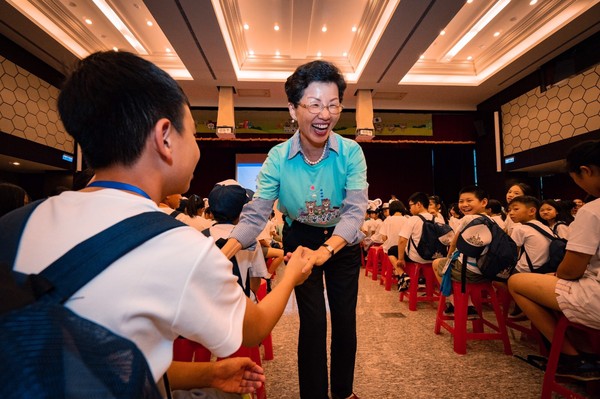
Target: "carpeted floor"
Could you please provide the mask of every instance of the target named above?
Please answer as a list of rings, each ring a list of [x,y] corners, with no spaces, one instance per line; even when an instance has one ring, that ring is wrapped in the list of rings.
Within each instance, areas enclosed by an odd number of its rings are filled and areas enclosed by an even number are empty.
[[[434,335],[435,309],[430,303],[419,303],[417,311],[409,312],[407,301],[400,303],[397,291],[386,291],[378,282],[364,276],[364,270],[360,276],[357,313],[358,331],[358,349],[356,359],[354,391],[362,399],[387,398],[513,398],[526,399],[540,398],[543,372],[514,356],[505,355],[501,341],[468,341],[466,355],[458,355],[453,351],[451,335],[443,329],[440,335]],[[268,399],[299,399],[296,362],[297,333],[299,324],[294,298],[290,299],[286,312],[272,333],[274,349],[274,360],[263,362],[267,379],[266,387]],[[525,357],[529,354],[537,354],[537,344],[522,339],[519,332],[509,330],[513,354]]]

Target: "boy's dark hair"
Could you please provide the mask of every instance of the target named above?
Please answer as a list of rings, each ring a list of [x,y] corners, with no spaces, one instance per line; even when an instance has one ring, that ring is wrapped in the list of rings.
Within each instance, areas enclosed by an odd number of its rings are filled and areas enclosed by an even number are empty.
[[[128,166],[137,161],[142,152],[151,129],[162,118],[168,118],[178,132],[182,132],[183,124],[184,106],[189,103],[185,95],[174,79],[154,64],[128,52],[107,51],[94,53],[79,62],[76,68],[67,79],[58,98],[58,107],[65,130],[82,146],[82,152],[87,163],[93,170],[117,164]]]
[[[338,97],[341,104],[346,87],[346,83],[343,76],[337,67],[333,64],[327,61],[317,60],[299,66],[292,75],[287,78],[285,85],[285,91],[289,102],[296,107],[303,96],[305,90],[311,83],[316,82],[335,83],[338,88]]]
[[[537,209],[535,210],[539,210],[540,206],[540,201],[536,198],[532,196],[526,195],[522,195],[524,196],[518,196],[514,198],[509,202],[509,206],[513,204],[514,203],[519,203],[523,204],[528,207],[532,207]]]
[[[461,194],[469,193],[474,194],[474,195],[477,199],[481,201],[485,199],[489,199],[489,197],[487,191],[480,187],[475,185],[469,185],[471,186],[466,186],[462,188],[459,192],[459,198]]]
[[[423,207],[427,209],[429,205],[429,198],[427,194],[423,192],[415,192],[409,197],[408,202],[413,202],[414,204],[419,203],[420,203],[424,206]]]
[[[495,199],[488,199],[488,205],[487,203],[486,209],[490,209],[493,214],[501,214],[504,216],[505,213],[501,202]]]
[[[408,214],[408,212],[405,206],[401,201],[397,200],[396,201],[392,201],[389,205],[389,209],[390,215],[393,215],[398,212],[404,215]]]
[[[600,167],[600,140],[589,140],[580,143],[572,147],[569,151],[566,158],[566,168],[568,173],[581,174],[580,166],[596,166]]]

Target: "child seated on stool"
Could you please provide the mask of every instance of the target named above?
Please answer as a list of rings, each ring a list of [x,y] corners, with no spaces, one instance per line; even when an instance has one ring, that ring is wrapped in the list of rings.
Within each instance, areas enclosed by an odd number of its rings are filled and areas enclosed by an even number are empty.
[[[558,319],[555,312],[562,312],[569,321],[581,324],[596,329],[600,328],[600,198],[584,205],[577,213],[575,220],[570,226],[569,239],[565,256],[555,275],[547,274],[516,273],[508,281],[509,291],[516,302],[533,324],[547,340],[552,341]],[[600,141],[587,141],[579,144],[572,148],[566,158],[567,170],[576,184],[593,196],[600,197]],[[583,353],[565,336],[556,375],[584,381],[600,380],[600,367],[598,357]]]
[[[434,274],[441,284],[444,273],[450,268],[452,281],[461,282],[461,272],[462,268],[466,263],[466,283],[473,283],[488,282],[490,280],[483,276],[477,265],[478,260],[474,258],[468,257],[460,253],[456,249],[456,245],[459,235],[462,235],[466,242],[479,247],[487,247],[492,240],[492,235],[490,230],[484,224],[471,227],[465,230],[465,228],[470,222],[479,217],[489,217],[486,213],[486,206],[488,202],[488,195],[485,190],[477,186],[467,186],[460,190],[458,206],[460,210],[464,215],[459,221],[455,235],[452,241],[448,253],[450,257],[437,259],[433,263],[433,270],[438,272]],[[474,316],[478,314],[473,305],[469,305],[468,310],[468,316]],[[454,312],[454,307],[451,303],[447,303],[445,313],[450,314]],[[482,255],[486,253],[488,249],[484,248]]]

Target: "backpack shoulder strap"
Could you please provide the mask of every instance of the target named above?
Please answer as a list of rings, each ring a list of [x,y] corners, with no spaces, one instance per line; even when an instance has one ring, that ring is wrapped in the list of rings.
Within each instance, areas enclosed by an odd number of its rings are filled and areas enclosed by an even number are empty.
[[[558,237],[558,228],[560,225],[564,225],[567,226],[567,222],[566,224],[564,221],[560,221],[556,222],[552,229],[553,234]],[[559,238],[561,238],[560,236]]]
[[[550,234],[535,224],[526,222],[522,224],[533,228],[545,237],[551,240],[552,241],[558,238]]]
[[[168,215],[174,218],[177,218],[181,213],[180,211],[175,210]]]
[[[46,268],[40,274],[51,282],[55,288],[52,292],[48,294],[52,301],[64,302],[76,292],[118,259],[150,239],[168,230],[186,225],[159,211],[152,211],[135,215],[121,221],[78,244]]]
[[[8,265],[12,268],[15,259],[22,234],[29,218],[33,212],[44,200],[37,200],[27,205],[17,209],[3,216],[0,220],[0,263],[4,263]]]

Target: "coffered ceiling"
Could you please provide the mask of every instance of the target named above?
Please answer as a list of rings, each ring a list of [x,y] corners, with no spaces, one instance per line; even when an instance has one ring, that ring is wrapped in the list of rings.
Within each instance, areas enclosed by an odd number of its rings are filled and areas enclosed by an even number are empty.
[[[354,107],[356,89],[372,89],[375,109],[430,110],[474,110],[478,104],[530,73],[552,58],[600,30],[600,0],[260,0],[0,0],[0,32],[54,68],[65,73],[76,60],[98,50],[132,51],[156,63],[178,79],[194,106],[217,106],[218,88],[226,85],[235,87],[235,107],[286,107],[283,81],[300,64],[320,58],[335,62],[345,74],[349,84],[344,103],[349,109]]]

